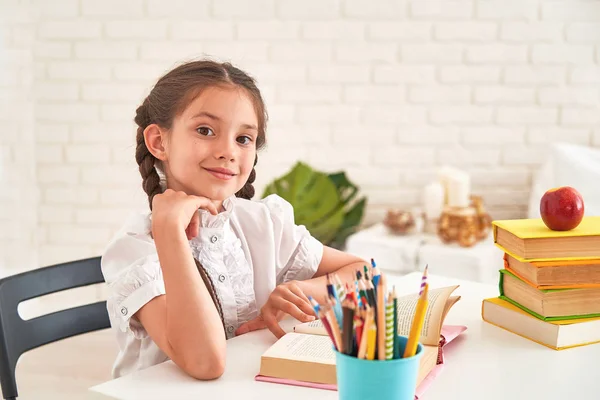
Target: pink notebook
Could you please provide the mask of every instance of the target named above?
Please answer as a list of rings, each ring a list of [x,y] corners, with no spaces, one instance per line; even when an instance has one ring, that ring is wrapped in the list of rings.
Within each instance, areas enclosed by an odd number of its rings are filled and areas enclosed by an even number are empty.
[[[415,396],[415,400],[418,400],[430,386],[435,379],[441,372],[444,366],[443,348],[467,329],[467,326],[443,325],[441,332],[441,339],[437,365],[433,368],[416,389]],[[265,382],[282,384],[307,387],[319,389],[336,391],[338,387],[334,384],[322,384],[309,382],[305,382],[279,378],[275,378],[257,375],[254,380]]]

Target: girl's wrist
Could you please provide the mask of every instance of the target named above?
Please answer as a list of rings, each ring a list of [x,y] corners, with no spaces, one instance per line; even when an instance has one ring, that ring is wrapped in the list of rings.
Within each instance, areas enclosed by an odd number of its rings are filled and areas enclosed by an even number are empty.
[[[158,227],[152,227],[153,235],[155,242],[163,242],[163,241],[187,243],[187,237],[184,229],[181,228],[174,223],[169,223],[167,224],[162,224]]]

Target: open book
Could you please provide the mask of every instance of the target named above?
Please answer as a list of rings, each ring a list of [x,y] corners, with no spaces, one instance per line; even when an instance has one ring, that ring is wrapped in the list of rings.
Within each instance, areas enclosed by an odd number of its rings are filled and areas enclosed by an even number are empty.
[[[337,381],[335,363],[336,359],[331,340],[319,320],[294,326],[294,331],[286,334],[273,345],[262,355],[260,369],[257,380],[314,387],[335,390]],[[452,306],[459,300],[460,296],[451,296],[458,285],[429,290],[428,304],[420,342],[424,346],[417,382],[417,386],[430,377],[436,366],[443,363],[442,347],[465,330],[464,326],[443,326],[444,319]],[[419,294],[410,295],[398,297],[398,335],[408,336]]]
[[[459,286],[450,286],[441,288],[435,289],[429,291],[428,300],[429,303],[425,317],[421,334],[420,342],[425,345],[438,346],[443,322],[449,310],[460,298],[460,296],[451,296],[452,292]],[[417,303],[419,298],[418,294],[397,297],[398,309],[398,334],[402,336],[408,336],[410,331],[412,321],[416,308]],[[294,332],[315,335],[328,335],[320,320],[310,322],[301,324],[294,327]]]

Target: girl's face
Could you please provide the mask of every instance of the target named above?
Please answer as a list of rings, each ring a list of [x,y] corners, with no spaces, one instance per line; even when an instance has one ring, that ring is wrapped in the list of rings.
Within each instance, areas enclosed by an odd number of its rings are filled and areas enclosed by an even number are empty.
[[[232,87],[212,87],[205,89],[175,120],[164,144],[165,153],[163,162],[168,188],[183,191],[190,195],[202,196],[220,202],[234,194],[244,186],[253,168],[256,152],[256,141],[258,133],[258,122],[252,100],[243,89]]]

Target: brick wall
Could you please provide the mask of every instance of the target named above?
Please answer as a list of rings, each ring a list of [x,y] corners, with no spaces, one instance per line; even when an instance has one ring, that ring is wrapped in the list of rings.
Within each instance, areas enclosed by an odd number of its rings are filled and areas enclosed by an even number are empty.
[[[524,216],[531,179],[549,143],[555,140],[594,145],[600,144],[599,90],[600,86],[600,1],[458,0],[372,1],[360,0],[169,0],[98,1],[94,0],[38,0],[31,4],[39,17],[33,32],[37,185],[39,189],[39,259],[45,263],[99,253],[130,209],[147,207],[133,158],[134,110],[158,76],[181,60],[205,55],[232,61],[256,76],[267,102],[270,117],[268,149],[260,155],[257,180],[258,194],[270,179],[285,172],[298,158],[325,170],[345,169],[371,199],[366,222],[379,220],[389,205],[409,207],[419,204],[422,186],[432,178],[438,165],[452,164],[472,173],[474,191],[482,195],[495,218]],[[32,34],[18,31],[15,37]]]
[[[35,146],[33,82],[36,70],[33,60],[33,53],[35,13],[29,7],[20,2],[7,0],[0,2],[0,185],[0,276],[9,271],[29,269],[37,265],[37,240],[38,232],[37,213],[38,197],[35,172],[36,160]]]

